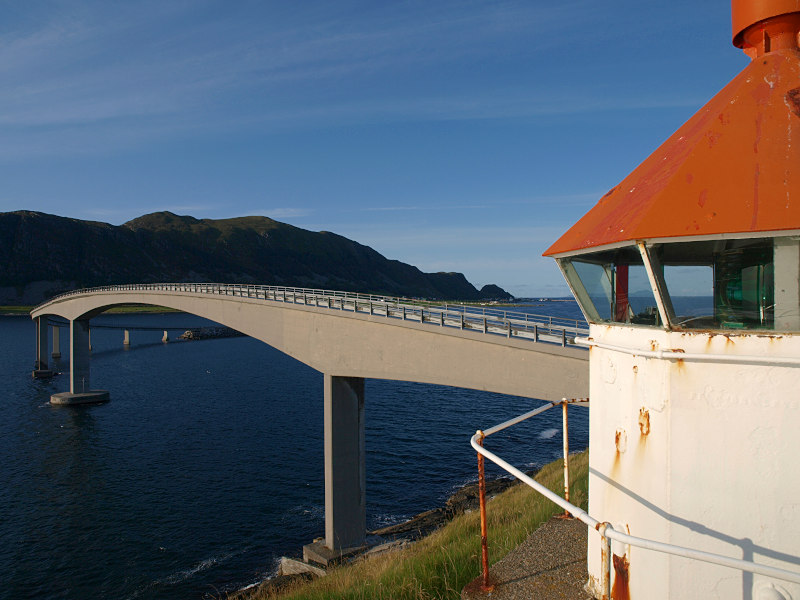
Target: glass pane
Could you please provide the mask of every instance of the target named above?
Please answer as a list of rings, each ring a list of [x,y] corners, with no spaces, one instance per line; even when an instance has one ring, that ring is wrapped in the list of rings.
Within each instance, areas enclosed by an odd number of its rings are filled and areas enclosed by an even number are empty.
[[[584,307],[585,314],[590,315],[597,314],[600,322],[614,322],[647,325],[659,325],[660,321],[656,304],[650,283],[638,249],[634,246],[617,250],[587,255],[567,261],[579,280],[579,287],[586,292],[577,294],[579,302],[592,304],[588,310]]]
[[[719,253],[715,258],[715,309],[718,322],[724,328],[747,328],[772,327],[772,312],[774,308],[774,296],[772,248],[742,248],[729,250]]]
[[[714,300],[713,267],[709,264],[689,266],[669,265],[664,266],[664,277],[671,299],[675,314],[674,323],[684,327],[700,326],[711,327],[714,322]]]
[[[654,325],[658,324],[658,310],[646,270],[642,264],[628,266],[628,313],[623,319],[620,313],[616,321]]]
[[[597,312],[600,316],[601,320],[611,320],[612,299],[611,288],[611,273],[610,266],[575,260],[573,265],[577,274]]]
[[[673,309],[673,325],[680,328],[701,329],[773,329],[774,323],[775,285],[774,281],[773,240],[769,238],[720,240],[701,242],[679,242],[657,246],[653,249],[663,267],[664,278]]]

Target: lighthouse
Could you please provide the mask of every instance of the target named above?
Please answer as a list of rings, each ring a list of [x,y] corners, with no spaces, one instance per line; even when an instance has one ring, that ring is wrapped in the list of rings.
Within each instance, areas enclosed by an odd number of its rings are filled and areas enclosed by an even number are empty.
[[[555,258],[591,327],[585,343],[590,349],[590,445],[589,514],[631,535],[800,572],[800,320],[800,0],[732,0],[733,44],[752,58],[748,66],[566,232],[544,254]],[[799,584],[636,547],[613,544],[614,597],[651,599],[800,600]],[[599,536],[591,535],[588,549],[589,587],[599,599],[602,561]]]

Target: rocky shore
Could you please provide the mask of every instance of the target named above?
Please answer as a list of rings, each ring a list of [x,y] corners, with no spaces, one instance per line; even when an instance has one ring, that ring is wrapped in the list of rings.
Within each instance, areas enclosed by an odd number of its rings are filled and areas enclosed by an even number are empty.
[[[431,533],[457,516],[477,509],[479,505],[479,497],[478,482],[462,487],[447,499],[444,506],[423,512],[404,522],[389,526],[370,532],[370,534],[389,539],[403,538],[413,541]],[[515,479],[501,478],[485,482],[487,499],[504,491],[519,482]]]
[[[194,341],[208,339],[213,339],[233,337],[241,337],[245,335],[238,331],[227,327],[203,327],[199,328],[194,328],[186,331],[178,337],[181,339]]]
[[[479,491],[477,482],[462,487],[447,499],[443,506],[422,512],[406,521],[368,532],[368,536],[373,540],[382,540],[376,545],[375,543],[365,548],[363,552],[348,557],[348,561],[356,560],[382,551],[402,548],[432,533],[457,516],[478,509],[479,503]],[[259,584],[251,586],[230,598],[248,598],[248,592],[256,590],[277,593],[299,581],[309,581],[316,576],[310,572],[286,574],[280,571],[276,575]],[[486,496],[490,498],[519,483],[516,479],[500,478],[486,482]],[[527,473],[532,476],[538,471],[534,470]]]

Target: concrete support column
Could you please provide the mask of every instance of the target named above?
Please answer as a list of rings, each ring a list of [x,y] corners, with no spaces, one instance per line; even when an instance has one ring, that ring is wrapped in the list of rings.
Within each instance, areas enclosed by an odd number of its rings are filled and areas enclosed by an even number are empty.
[[[60,345],[60,328],[56,325],[52,325],[52,358],[57,359],[61,358]]]
[[[169,340],[168,331],[164,329],[163,334],[162,341],[163,343],[167,343]]]
[[[44,371],[48,370],[48,325],[46,317],[40,317],[35,320],[36,326],[36,355],[35,370],[40,371]]]
[[[90,331],[88,319],[76,319],[70,321],[70,393],[74,394],[87,392],[91,389],[90,384]]]
[[[124,334],[123,345],[125,346],[129,346],[130,344],[130,339],[129,330],[125,329],[127,330],[124,330]]]
[[[366,537],[364,391],[364,378],[341,377],[324,374],[325,524],[325,545],[329,550],[340,551],[363,545]]]

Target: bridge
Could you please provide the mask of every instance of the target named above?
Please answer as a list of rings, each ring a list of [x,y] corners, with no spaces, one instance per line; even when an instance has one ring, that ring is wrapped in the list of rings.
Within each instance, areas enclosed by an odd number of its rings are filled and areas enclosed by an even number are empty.
[[[69,322],[70,373],[69,392],[53,395],[53,403],[78,403],[107,398],[109,393],[90,389],[90,319],[114,306],[136,304],[163,306],[203,317],[260,340],[324,374],[325,517],[325,544],[316,550],[334,556],[363,545],[366,533],[364,437],[364,378],[399,380],[453,386],[547,400],[588,396],[588,351],[574,345],[574,337],[589,334],[583,321],[462,305],[427,303],[398,298],[324,290],[270,286],[178,283],[97,287],[61,294],[32,309],[31,316],[36,322],[36,370],[48,371],[48,325],[50,317],[61,317]]]

